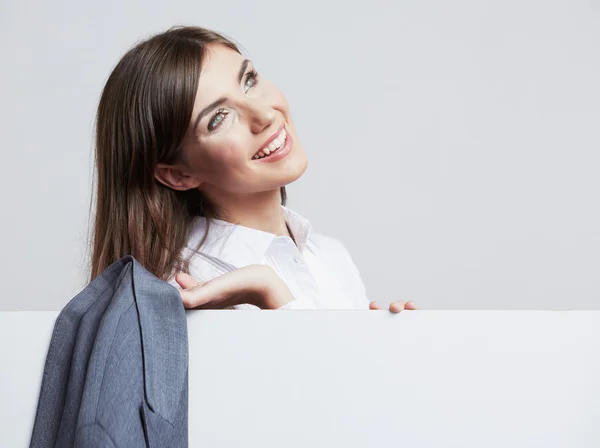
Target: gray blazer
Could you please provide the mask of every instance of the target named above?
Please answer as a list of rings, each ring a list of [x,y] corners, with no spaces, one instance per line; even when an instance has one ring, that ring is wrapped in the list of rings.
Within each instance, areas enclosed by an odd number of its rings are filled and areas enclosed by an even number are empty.
[[[57,318],[48,350],[30,446],[34,448],[43,447],[188,447],[188,349],[186,315],[180,296],[176,288],[154,276],[131,256],[125,256],[106,269],[64,307]]]

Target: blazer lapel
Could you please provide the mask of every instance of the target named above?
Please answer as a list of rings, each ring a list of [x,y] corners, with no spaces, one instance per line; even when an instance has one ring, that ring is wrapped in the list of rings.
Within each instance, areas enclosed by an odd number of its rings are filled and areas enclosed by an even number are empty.
[[[169,434],[179,414],[183,402],[187,408],[188,378],[188,343],[186,315],[180,295],[175,287],[159,279],[144,268],[137,260],[133,259],[133,278],[135,301],[139,318],[142,342],[144,377],[145,401],[142,411],[149,439],[155,440]],[[184,417],[187,425],[187,410],[184,410]],[[155,443],[149,446],[167,446],[162,444]]]

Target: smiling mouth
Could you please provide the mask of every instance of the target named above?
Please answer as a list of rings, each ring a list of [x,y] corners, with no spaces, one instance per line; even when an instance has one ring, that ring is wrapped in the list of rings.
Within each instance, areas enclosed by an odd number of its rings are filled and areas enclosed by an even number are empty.
[[[253,160],[264,158],[269,156],[283,148],[287,139],[287,133],[284,127],[275,140],[273,141],[267,146],[256,153],[252,158]]]

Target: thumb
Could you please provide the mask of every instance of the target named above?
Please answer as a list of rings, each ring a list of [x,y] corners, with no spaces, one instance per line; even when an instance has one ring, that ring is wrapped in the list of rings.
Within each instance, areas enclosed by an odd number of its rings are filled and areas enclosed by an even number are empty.
[[[184,289],[188,289],[197,286],[199,282],[197,282],[195,278],[192,276],[188,274],[183,272],[180,272],[176,274],[175,279],[180,286]]]

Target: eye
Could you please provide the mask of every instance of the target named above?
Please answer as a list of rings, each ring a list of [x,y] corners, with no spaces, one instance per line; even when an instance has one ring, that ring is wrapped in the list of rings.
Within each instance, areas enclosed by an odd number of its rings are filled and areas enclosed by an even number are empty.
[[[256,85],[258,83],[259,75],[257,71],[253,70],[246,75],[244,87],[246,92]]]
[[[228,111],[227,111],[223,109],[219,109],[212,118],[209,123],[207,127],[208,131],[212,131],[217,128],[228,114]]]
[[[208,131],[211,132],[217,128],[223,121],[229,112],[223,109],[219,109],[212,118],[209,123],[207,127]],[[259,75],[256,70],[252,70],[246,74],[245,79],[244,88],[244,92],[246,93],[257,84],[259,79]]]

